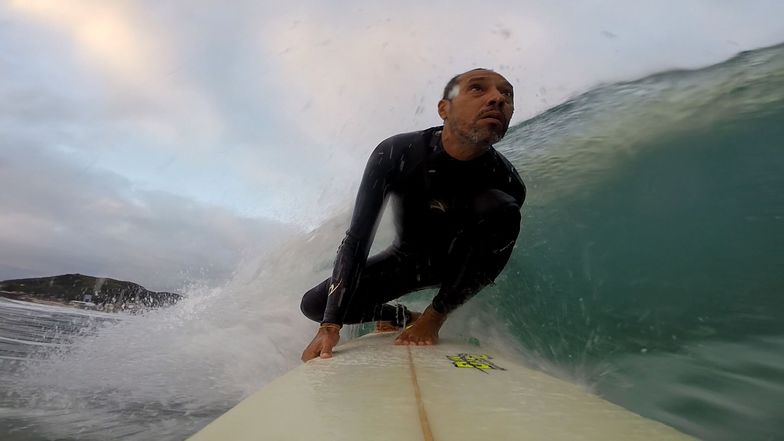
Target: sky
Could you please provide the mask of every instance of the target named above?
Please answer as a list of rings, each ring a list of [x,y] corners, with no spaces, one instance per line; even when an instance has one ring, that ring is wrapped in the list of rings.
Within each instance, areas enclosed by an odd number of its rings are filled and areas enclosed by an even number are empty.
[[[417,1],[373,2],[158,1],[10,0],[0,5],[0,279],[78,272],[133,280],[153,289],[173,289],[192,279],[215,283],[228,278],[245,257],[263,252],[349,208],[369,151],[387,136],[440,124],[435,107],[444,84],[455,74],[482,65],[504,74],[516,88],[516,124],[598,84],[635,79],[661,70],[698,67],[722,61],[737,52],[784,42],[784,2],[776,0],[546,1]]]

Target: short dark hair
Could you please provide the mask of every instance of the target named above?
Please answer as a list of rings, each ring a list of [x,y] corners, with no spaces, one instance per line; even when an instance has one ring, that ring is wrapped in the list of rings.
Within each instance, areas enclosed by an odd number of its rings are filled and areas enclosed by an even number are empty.
[[[483,70],[492,71],[492,69],[484,68],[476,68],[456,75],[452,78],[449,81],[446,85],[444,89],[442,98],[445,100],[451,100],[450,95],[453,88],[457,86],[460,78],[463,74],[479,70]]]

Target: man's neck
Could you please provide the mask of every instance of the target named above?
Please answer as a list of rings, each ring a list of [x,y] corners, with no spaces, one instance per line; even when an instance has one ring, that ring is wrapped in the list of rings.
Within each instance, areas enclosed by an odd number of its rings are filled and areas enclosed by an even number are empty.
[[[442,145],[447,154],[455,159],[463,161],[468,161],[477,158],[486,152],[491,148],[491,144],[477,144],[470,141],[470,140],[453,133],[453,132],[445,127],[441,134],[441,139]]]

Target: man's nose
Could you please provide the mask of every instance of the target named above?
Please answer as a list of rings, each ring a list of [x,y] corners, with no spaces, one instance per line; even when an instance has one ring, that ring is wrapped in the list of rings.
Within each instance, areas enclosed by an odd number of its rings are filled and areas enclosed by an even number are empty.
[[[506,102],[506,97],[497,89],[493,89],[489,94],[487,104],[490,106],[499,107],[503,107]]]

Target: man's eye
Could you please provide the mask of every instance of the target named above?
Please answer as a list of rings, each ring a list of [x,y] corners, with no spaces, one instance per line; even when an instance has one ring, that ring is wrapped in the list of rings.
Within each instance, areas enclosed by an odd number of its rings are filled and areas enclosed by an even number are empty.
[[[474,91],[480,91],[482,90],[481,86],[477,85],[471,85],[470,87],[469,85],[469,90]]]
[[[503,96],[504,95],[511,98],[512,96],[513,98],[513,92],[509,91],[505,91],[507,92],[503,92]]]

